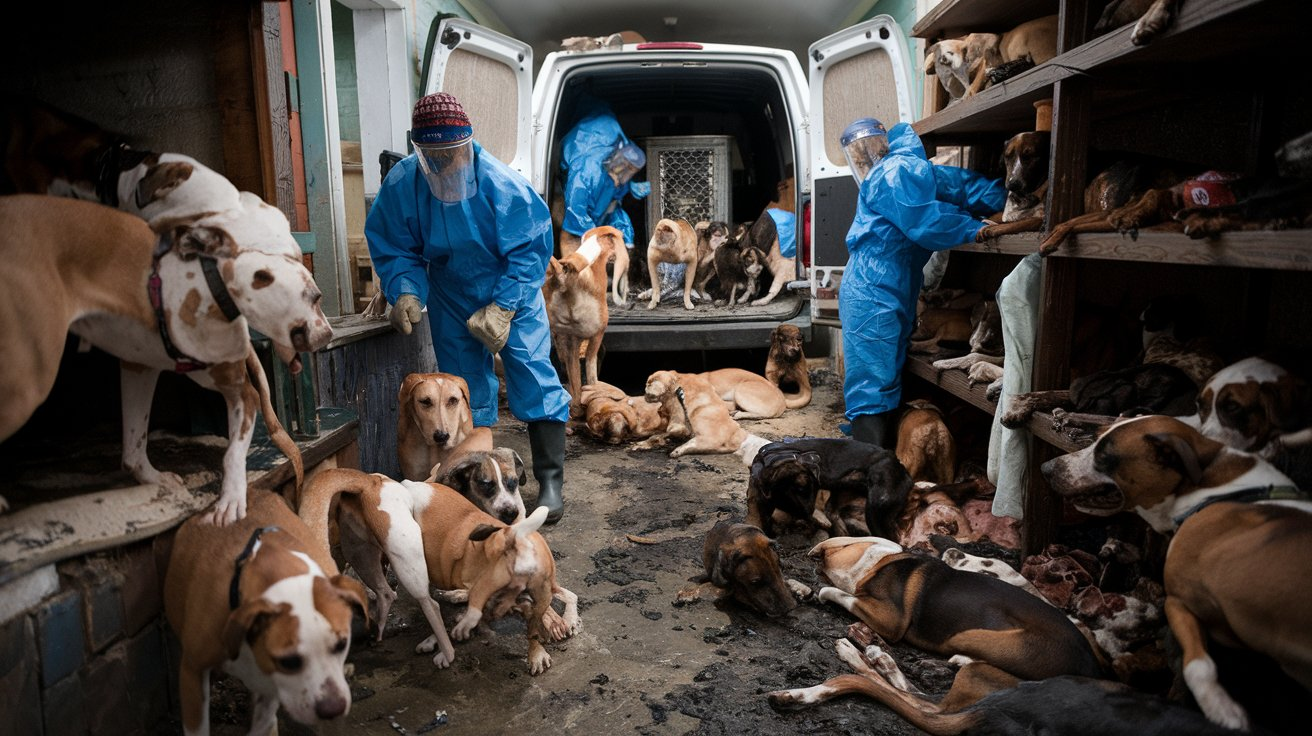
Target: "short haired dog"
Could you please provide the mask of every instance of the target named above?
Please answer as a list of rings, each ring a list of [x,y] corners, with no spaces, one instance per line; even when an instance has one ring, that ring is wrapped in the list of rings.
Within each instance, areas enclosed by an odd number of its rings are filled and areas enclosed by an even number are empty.
[[[643,397],[629,397],[621,390],[603,382],[583,387],[584,426],[588,434],[599,441],[614,445],[630,440],[643,440],[664,429],[666,422],[658,405],[647,402]]]
[[[900,418],[897,426],[895,454],[913,481],[925,481],[937,484],[946,484],[954,481],[956,472],[956,443],[943,420],[942,411],[928,400],[912,400],[907,402],[907,409]]]
[[[790,385],[796,387],[796,393],[785,393],[785,406],[789,409],[803,408],[810,403],[812,392],[807,361],[804,353],[801,329],[794,325],[785,323],[777,326],[772,330],[764,373],[766,379],[783,390]]]
[[[0,439],[8,438],[22,426],[51,391],[69,332],[122,360],[123,464],[139,482],[182,489],[179,476],[157,470],[146,455],[146,440],[154,388],[161,370],[177,371],[224,396],[228,408],[229,444],[224,456],[222,488],[208,518],[225,525],[243,517],[246,506],[246,453],[253,435],[255,406],[268,407],[268,387],[250,343],[250,327],[268,336],[294,370],[300,366],[296,353],[322,348],[333,333],[320,307],[320,291],[298,257],[244,248],[239,244],[265,228],[258,216],[236,208],[183,223],[156,222],[157,232],[137,217],[93,203],[38,195],[0,197],[0,259],[11,266],[0,275],[0,332],[9,351],[0,371],[0,390],[7,398],[0,410]],[[263,410],[272,434],[300,474],[300,455],[269,408]]]
[[[1249,722],[1245,709],[1231,698],[1219,681],[1216,664],[1207,653],[1208,638],[1269,656],[1306,689],[1312,688],[1312,627],[1308,626],[1312,599],[1304,582],[1312,575],[1312,563],[1305,552],[1312,543],[1312,505],[1285,475],[1255,455],[1232,449],[1172,417],[1150,416],[1123,420],[1111,426],[1088,448],[1046,462],[1041,469],[1051,488],[1087,514],[1106,515],[1132,510],[1162,534],[1174,534],[1167,551],[1163,576],[1166,598],[1164,608],[1171,630],[1183,650],[1183,678],[1201,709],[1213,723],[1244,730]]]
[[[745,240],[750,225],[739,224],[731,238],[715,250],[714,267],[724,302],[730,305],[742,304],[754,298],[758,287],[758,282],[764,267],[764,254]]]
[[[519,490],[527,480],[524,462],[512,448],[502,447],[489,451],[477,451],[469,453],[441,468],[437,475],[437,482],[455,489],[483,511],[507,525],[521,521],[525,515],[525,507]]]
[[[700,375],[706,380],[721,399],[733,406],[732,418],[736,420],[773,418],[782,415],[787,406],[784,395],[777,385],[762,376],[740,368],[725,368],[705,372]]]
[[[554,561],[545,540],[537,531],[546,518],[545,506],[513,525],[505,525],[478,509],[473,503],[446,485],[394,480],[341,468],[322,471],[308,481],[299,514],[318,542],[327,547],[329,512],[334,498],[343,493],[339,520],[343,554],[376,596],[380,639],[387,611],[395,597],[380,565],[384,553],[403,587],[417,600],[434,633],[415,648],[423,654],[438,649],[433,663],[445,669],[455,658],[437,603],[429,595],[430,584],[443,590],[458,591],[469,606],[451,631],[451,637],[464,641],[485,616],[491,621],[516,611],[527,622],[529,673],[537,675],[552,665],[542,642],[560,640],[576,632],[579,625],[576,596],[556,583]],[[566,602],[564,618],[549,609],[554,595]]]
[[[446,373],[412,373],[405,376],[398,392],[397,433],[398,458],[403,477],[410,480],[423,481],[431,475],[435,466],[444,462],[450,455],[474,430],[468,385],[462,377]]]
[[[697,249],[697,235],[692,224],[682,219],[666,219],[659,220],[653,230],[647,252],[647,264],[652,284],[651,299],[647,308],[654,309],[659,303],[662,291],[657,265],[661,263],[686,264],[687,268],[684,276],[683,301],[685,309],[692,310],[694,306],[691,297],[693,286],[697,273],[698,254]]]
[[[1004,183],[1007,193],[1000,223],[987,225],[976,234],[976,242],[982,242],[1003,235],[1040,230],[1044,223],[1050,151],[1051,134],[1047,131],[1027,131],[1011,136],[1004,145],[1003,162],[1005,172]]]
[[[767,616],[775,617],[785,615],[797,605],[793,589],[783,576],[776,547],[760,529],[750,525],[723,520],[716,523],[705,537],[702,557],[704,574],[693,581],[703,583],[696,589],[680,591],[676,601],[680,603],[691,602],[709,590],[716,593],[718,599],[730,598],[747,607]]]
[[[309,530],[278,496],[262,490],[251,490],[245,517],[225,527],[215,527],[195,515],[181,526],[174,539],[164,583],[164,612],[181,645],[179,680],[180,707],[184,730],[189,734],[209,734],[209,685],[211,672],[220,671],[239,677],[252,693],[252,733],[274,732],[280,705],[294,720],[310,725],[347,715],[352,700],[343,669],[350,644],[353,609],[366,615],[366,593],[360,582],[340,573],[326,545],[317,545]]]
[[[705,301],[713,301],[707,286],[711,279],[716,276],[715,258],[718,250],[729,238],[729,225],[721,221],[698,222],[695,228],[697,235],[697,263],[693,291],[694,296]]]
[[[690,439],[669,453],[673,459],[686,454],[734,453],[747,464],[766,440],[748,433],[739,426],[730,415],[726,403],[705,378],[699,375],[672,371],[658,371],[650,375],[646,383],[644,397],[647,402],[662,405],[662,412],[668,417],[665,431],[634,446],[634,449],[651,449],[674,437],[686,436]]]
[[[609,311],[606,298],[606,263],[615,250],[624,248],[623,236],[616,228],[604,226],[590,229],[585,233],[579,250],[559,259],[552,258],[549,263],[543,289],[551,335],[558,360],[564,366],[574,411],[581,411],[580,392],[584,381],[580,374],[580,354],[586,341],[586,383],[597,383],[599,357],[609,319]]]
[[[927,51],[925,73],[939,75],[940,82],[953,100],[975,95],[984,88],[989,69],[1024,60],[1036,66],[1056,57],[1057,37],[1057,15],[1050,15],[1024,22],[1003,34],[973,33],[959,39],[945,39],[931,46]]]
[[[764,264],[772,278],[767,294],[750,302],[754,306],[764,306],[774,300],[786,284],[797,277],[795,257],[783,257],[774,218],[764,211],[747,232],[746,243],[755,248],[765,255]]]

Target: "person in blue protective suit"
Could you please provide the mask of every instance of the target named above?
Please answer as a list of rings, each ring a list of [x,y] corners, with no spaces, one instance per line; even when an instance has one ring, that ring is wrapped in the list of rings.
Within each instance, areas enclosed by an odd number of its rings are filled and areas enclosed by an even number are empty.
[[[1001,182],[958,167],[936,166],[928,160],[922,143],[909,124],[900,123],[887,132],[874,118],[862,118],[850,124],[840,137],[847,161],[859,186],[857,213],[845,240],[850,255],[842,277],[839,298],[846,375],[844,385],[845,406],[854,439],[883,446],[888,435],[888,418],[901,400],[901,374],[916,316],[916,305],[925,265],[932,253],[972,241],[985,223],[979,218],[1002,210],[1006,194]]]
[[[366,221],[365,231],[373,262],[385,295],[393,305],[390,320],[399,331],[409,335],[426,303],[438,369],[461,376],[468,384],[474,425],[489,426],[497,422],[498,386],[492,355],[499,352],[504,363],[509,409],[528,425],[533,472],[539,486],[538,504],[549,507],[548,523],[555,523],[563,513],[562,492],[566,427],[570,399],[550,361],[550,335],[542,288],[552,249],[551,220],[545,203],[524,179],[475,143],[470,122],[456,99],[447,93],[424,96],[414,107],[411,136],[416,152],[394,165],[382,184]]]

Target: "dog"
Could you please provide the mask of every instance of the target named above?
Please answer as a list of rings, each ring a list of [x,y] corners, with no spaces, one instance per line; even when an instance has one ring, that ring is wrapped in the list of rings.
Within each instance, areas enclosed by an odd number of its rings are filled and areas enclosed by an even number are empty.
[[[338,520],[343,554],[376,597],[379,640],[395,594],[384,576],[381,561],[385,553],[400,584],[417,600],[434,633],[416,647],[417,654],[439,650],[432,661],[440,668],[448,667],[455,657],[450,638],[465,640],[485,616],[492,621],[516,611],[527,623],[529,673],[537,675],[551,666],[551,658],[541,642],[560,640],[578,631],[577,596],[556,584],[553,555],[538,530],[544,522],[547,508],[541,507],[511,526],[498,522],[456,491],[444,485],[402,481],[341,468],[322,471],[307,482],[299,514],[317,542],[327,548],[329,513],[334,498],[343,493]],[[447,601],[467,601],[468,607],[447,637],[437,602],[429,596],[429,585],[458,593]],[[563,618],[550,609],[553,596],[560,596],[566,604]]]
[[[725,402],[707,380],[701,375],[671,371],[657,371],[649,376],[645,386],[644,398],[647,402],[662,405],[662,412],[667,418],[666,430],[636,445],[633,449],[651,449],[674,437],[687,436],[688,440],[671,451],[670,457],[676,458],[686,454],[734,453],[748,466],[758,449],[769,441],[746,432],[731,417]]]
[[[729,305],[743,304],[754,298],[757,291],[759,278],[764,269],[765,257],[762,252],[745,241],[749,225],[739,225],[733,237],[715,250],[714,261],[716,276],[719,282],[723,301]],[[742,289],[741,297],[738,289]]]
[[[697,273],[697,235],[692,224],[680,219],[661,219],[656,225],[648,245],[647,256],[647,265],[653,287],[648,309],[653,309],[659,304],[661,292],[659,274],[656,267],[660,263],[683,263],[687,265],[684,282],[684,308],[690,310],[695,308],[690,298]]]
[[[1237,362],[1218,371],[1206,382],[1198,394],[1196,415],[1181,418],[1206,436],[1239,450],[1257,453],[1265,459],[1272,460],[1284,445],[1306,444],[1304,437],[1312,425],[1312,390],[1306,382],[1272,361],[1254,356]]]
[[[1002,334],[1002,316],[996,300],[984,300],[972,307],[971,320],[973,327],[968,341],[970,352],[963,357],[935,360],[931,365],[938,370],[962,369],[968,372],[968,383],[973,386],[979,383],[991,383],[1001,379],[1005,352]]]
[[[775,511],[780,510],[799,520],[815,517],[818,492],[822,490],[829,491],[826,512],[838,507],[854,496],[866,499],[864,530],[868,533],[892,535],[896,533],[896,523],[911,489],[912,481],[893,453],[885,448],[849,439],[814,438],[794,438],[779,442],[769,443],[760,448],[752,460],[746,497],[747,522],[773,536]],[[822,513],[824,521],[841,532],[849,531],[843,526],[835,524],[828,513]]]
[[[222,528],[207,523],[195,515],[176,532],[164,582],[164,612],[180,643],[179,700],[184,730],[189,734],[209,734],[209,673],[220,670],[241,679],[253,695],[251,733],[271,733],[276,730],[279,705],[296,721],[312,726],[347,715],[352,695],[343,673],[351,638],[353,609],[367,617],[366,589],[356,579],[340,574],[326,544],[316,547],[308,529],[278,496],[263,490],[251,490],[245,517]]]
[[[516,451],[503,447],[490,451],[477,451],[468,453],[459,459],[450,461],[438,473],[436,482],[453,488],[481,510],[508,526],[524,520],[526,510],[519,490],[527,480],[524,463]]]
[[[787,386],[796,385],[796,393],[784,393],[786,409],[795,409],[805,407],[810,403],[812,392],[808,367],[803,347],[802,332],[797,326],[785,323],[777,326],[771,332],[770,345],[764,370],[765,379],[782,390]]]
[[[944,348],[966,344],[974,330],[971,320],[972,309],[934,308],[930,307],[922,309],[917,316],[916,327],[910,337],[909,353],[933,354]]]
[[[549,263],[543,289],[548,319],[558,359],[565,368],[574,410],[581,410],[580,394],[583,381],[580,375],[580,356],[582,344],[586,340],[586,382],[592,384],[598,381],[598,360],[609,318],[606,296],[606,263],[614,252],[625,247],[621,232],[613,227],[603,226],[586,231],[579,250],[559,259],[552,258]]]
[[[773,277],[766,295],[749,302],[754,306],[764,306],[774,300],[788,282],[796,278],[796,265],[795,258],[783,258],[774,219],[764,211],[747,231],[746,240],[749,246],[757,249],[764,254],[764,270],[768,270]]]
[[[1001,580],[954,569],[938,559],[906,552],[900,545],[882,538],[833,537],[815,546],[808,554],[817,560],[825,577],[836,587],[822,587],[817,594],[820,601],[839,604],[891,643],[903,642],[944,658],[961,655],[988,663],[1014,677],[1031,680],[1068,674],[1099,678],[1105,673],[1090,643],[1058,609]]]
[[[1176,224],[1159,225],[1170,220],[1179,208],[1179,190],[1171,190],[1186,178],[1173,164],[1145,157],[1119,159],[1098,173],[1084,191],[1084,213],[1056,225],[1040,245],[1040,255],[1050,255],[1072,235],[1086,232],[1127,232],[1150,226],[1180,230]]]
[[[1305,551],[1312,542],[1312,504],[1283,474],[1257,456],[1236,450],[1209,438],[1174,417],[1152,416],[1122,420],[1109,428],[1090,447],[1046,462],[1041,469],[1051,488],[1083,512],[1101,516],[1131,510],[1161,534],[1173,534],[1164,565],[1165,609],[1170,628],[1183,649],[1183,677],[1203,713],[1214,723],[1234,729],[1248,729],[1246,710],[1231,698],[1217,679],[1217,668],[1207,652],[1207,639],[1259,652],[1271,658],[1306,689],[1312,689],[1312,647],[1309,640],[1311,601],[1303,582],[1312,571]]]
[[[956,465],[956,449],[955,442],[943,419],[941,410],[930,402],[923,400],[907,401],[908,408],[902,415],[897,426],[897,434],[895,454],[899,462],[903,465],[913,482],[924,481],[936,484],[952,483],[955,479]]]
[[[985,662],[970,662],[959,670],[948,693],[936,704],[911,686],[890,655],[877,645],[866,648],[864,657],[849,640],[836,640],[837,656],[856,672],[837,676],[813,687],[769,692],[768,701],[775,709],[795,709],[856,692],[873,698],[922,731],[943,736],[962,734],[1060,734],[1093,733],[1109,736],[1141,736],[1145,734],[1196,734],[1200,736],[1223,736],[1232,732],[1214,725],[1195,711],[1116,682],[1069,675],[1055,676],[1036,682],[1026,682]]]
[[[629,397],[617,388],[601,382],[591,386],[584,386],[582,394],[585,416],[584,423],[587,433],[595,439],[615,446],[627,440],[642,440],[650,437],[665,428],[666,419],[660,415],[660,406],[646,402],[643,397]]]
[[[1004,34],[972,33],[960,39],[947,39],[936,43],[927,50],[925,73],[939,75],[940,81],[953,101],[976,94],[984,88],[987,70],[1009,63],[1025,60],[1034,65],[1042,64],[1056,56],[1057,15],[1051,15],[1024,22]]]
[[[474,430],[468,385],[462,377],[445,373],[411,373],[404,378],[398,393],[397,451],[402,475],[407,480],[423,481],[432,475],[434,467],[444,463]],[[487,445],[483,449],[491,449],[489,433]]]
[[[155,384],[161,370],[181,371],[200,385],[223,393],[229,411],[229,444],[224,456],[222,489],[208,518],[222,525],[241,519],[246,509],[246,457],[254,427],[254,409],[259,405],[276,443],[292,461],[300,487],[300,455],[272,412],[266,379],[250,344],[249,327],[270,337],[279,356],[296,372],[300,366],[297,352],[321,349],[332,337],[313,278],[297,258],[241,248],[239,242],[263,225],[241,208],[202,217],[182,226],[157,220],[158,233],[139,218],[94,203],[39,195],[0,197],[0,255],[10,266],[3,275],[0,335],[11,348],[0,385],[7,398],[0,412],[0,441],[15,433],[48,395],[54,383],[68,332],[122,360],[123,464],[139,482],[183,490],[181,477],[157,470],[147,458],[146,439]]]
[[[712,592],[719,601],[729,597],[742,605],[770,617],[783,616],[796,607],[795,581],[786,581],[783,575],[776,546],[760,529],[750,525],[723,520],[716,523],[705,538],[702,557],[705,574],[693,579],[699,586],[679,592],[675,602],[683,606]]]
[[[722,221],[704,222],[698,222],[695,228],[697,235],[697,263],[693,289],[693,295],[700,300],[713,301],[707,285],[716,275],[716,252],[728,240],[729,226]]]
[[[976,234],[976,242],[982,243],[1002,235],[1041,230],[1044,223],[1048,176],[1051,134],[1047,131],[1030,131],[1013,135],[1004,145],[1003,160],[1005,173],[1004,182],[1007,192],[1006,201],[999,224],[987,225]]]
[[[707,381],[718,396],[733,407],[732,418],[736,420],[774,418],[782,415],[786,408],[786,399],[777,385],[762,376],[743,369],[735,368],[724,368],[699,374]]]
[[[1126,368],[1096,372],[1073,380],[1069,390],[1029,392],[1014,396],[999,421],[1008,428],[1022,428],[1036,411],[1052,411],[1058,408],[1079,413],[1109,416],[1118,416],[1129,413],[1186,416],[1193,411],[1197,387],[1188,374],[1173,365],[1159,364],[1144,364]]]

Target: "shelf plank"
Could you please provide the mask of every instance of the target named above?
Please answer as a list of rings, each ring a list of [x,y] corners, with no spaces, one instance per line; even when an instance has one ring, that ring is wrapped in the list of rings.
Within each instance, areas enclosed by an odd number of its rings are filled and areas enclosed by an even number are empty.
[[[1153,262],[1186,265],[1234,267],[1299,271],[1312,271],[1312,230],[1286,230],[1282,231],[1253,231],[1225,233],[1213,240],[1194,240],[1180,233],[1140,232],[1137,239],[1115,233],[1080,234],[1049,257]]]
[[[1034,437],[1066,453],[1074,452],[1084,448],[1088,444],[1083,442],[1077,442],[1066,434],[1056,429],[1052,415],[1045,412],[1036,412],[1031,418],[1027,427]]]
[[[1023,256],[1038,252],[1038,245],[1043,238],[1043,234],[1036,232],[1007,235],[991,239],[983,243],[969,243],[954,247],[953,251],[971,252],[977,253]]]
[[[990,415],[996,411],[996,403],[988,400],[985,396],[988,384],[969,385],[965,371],[955,369],[939,371],[932,366],[932,359],[914,355],[907,355],[905,370],[970,403]]]
[[[1022,22],[1058,12],[1058,0],[1012,0],[1002,3],[991,0],[942,0],[912,27],[911,36],[933,40],[973,32],[1005,32]]]

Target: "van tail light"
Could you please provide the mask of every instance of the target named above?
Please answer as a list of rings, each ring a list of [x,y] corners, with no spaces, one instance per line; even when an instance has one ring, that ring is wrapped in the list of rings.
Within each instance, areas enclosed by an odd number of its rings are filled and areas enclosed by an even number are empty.
[[[804,203],[801,220],[801,253],[803,265],[809,270],[811,263],[811,203],[809,200]]]

